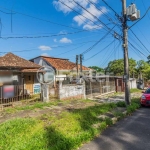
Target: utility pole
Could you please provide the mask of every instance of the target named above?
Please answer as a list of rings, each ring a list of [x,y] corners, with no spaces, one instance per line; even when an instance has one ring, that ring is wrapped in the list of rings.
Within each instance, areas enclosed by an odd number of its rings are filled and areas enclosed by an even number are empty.
[[[80,72],[82,75],[82,54],[80,54]]]
[[[125,97],[126,105],[130,105],[130,90],[129,85],[130,87],[129,83],[130,85],[129,80],[129,68],[128,53],[128,38],[127,31],[128,33],[127,21],[126,6],[126,0],[122,0],[122,7],[123,21],[122,25],[123,31],[123,42],[124,58],[124,71],[125,87]]]
[[[78,75],[79,70],[78,63],[78,55],[76,55],[76,61],[77,73],[77,77]]]

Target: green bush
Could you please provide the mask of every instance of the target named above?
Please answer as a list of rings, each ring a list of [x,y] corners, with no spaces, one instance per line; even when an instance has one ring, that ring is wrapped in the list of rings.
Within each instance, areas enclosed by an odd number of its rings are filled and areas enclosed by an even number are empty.
[[[117,107],[126,107],[126,105],[124,101],[120,101],[116,103]]]
[[[125,115],[121,112],[116,112],[115,111],[114,116],[120,119],[125,117]]]
[[[132,113],[141,106],[137,103],[133,102],[132,102],[130,106],[127,106],[127,114],[131,114]]]

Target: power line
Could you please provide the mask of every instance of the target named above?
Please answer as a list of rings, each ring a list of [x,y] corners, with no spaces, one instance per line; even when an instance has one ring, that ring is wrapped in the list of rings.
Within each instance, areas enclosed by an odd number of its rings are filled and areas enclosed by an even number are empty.
[[[133,37],[129,36],[130,40],[130,41],[135,43],[135,45],[139,47],[144,53],[144,50],[147,54],[147,51],[142,47],[140,46],[142,46],[139,42],[135,41],[135,39]],[[131,41],[131,40],[132,40],[133,41]]]
[[[81,5],[74,0],[73,0],[74,2],[75,3],[79,6],[84,10],[89,13],[89,14],[95,18],[103,25],[109,30],[111,29],[104,23],[96,16],[94,15],[89,11]]]
[[[142,1],[143,5],[146,11],[146,7],[143,0]],[[150,17],[148,13],[148,17],[150,21]]]
[[[138,26],[137,24],[136,26],[143,36],[148,43],[150,44],[150,43],[146,37]]]
[[[17,14],[15,13],[8,13],[1,10],[0,11],[1,12],[5,14],[11,15],[12,14]]]
[[[60,4],[61,3],[72,10],[76,13],[87,19],[96,25],[96,26],[101,27],[101,26],[97,24],[93,21],[87,17],[83,15],[77,11],[66,4],[59,0]],[[87,23],[87,22],[83,20],[83,19],[78,16],[83,22]],[[72,1],[71,3],[73,4]]]
[[[88,43],[85,43],[75,48],[62,53],[58,54],[59,55],[54,55],[55,57],[58,56],[65,54],[72,51],[82,47],[86,44]]]
[[[81,30],[79,31],[67,33],[56,34],[50,35],[46,35],[32,36],[18,36],[14,37],[16,36],[1,37],[0,38],[5,40],[10,39],[14,39],[18,38],[16,39],[30,38],[44,38],[55,37],[65,35],[69,35],[83,32],[86,30]]]
[[[90,57],[83,62],[90,60],[88,59],[90,59],[94,57],[104,50],[111,45],[114,41],[114,39],[112,42],[105,47],[100,51]]]
[[[93,45],[89,48],[83,52],[81,53],[84,54],[90,51],[91,50],[104,39],[113,29],[116,25],[111,29],[111,30],[107,32],[104,36]]]
[[[120,25],[119,25],[115,22],[111,19],[113,18],[111,18],[99,8],[95,5],[97,4],[89,0],[85,0],[90,3],[94,6],[95,6],[95,8],[101,12],[107,19],[113,23],[118,25],[120,28]]]
[[[105,60],[102,62],[100,66],[103,66],[105,63],[106,65],[106,63],[109,59],[109,57],[110,59],[113,53],[113,49],[107,56]],[[117,47],[117,49],[120,45],[120,41],[117,46],[115,48]]]
[[[150,9],[150,6],[145,13],[141,18],[142,19],[140,19],[132,25],[129,27],[127,28],[130,29],[131,28],[144,18]]]
[[[131,28],[130,30],[132,33],[136,38],[143,46],[146,50],[150,53],[150,52],[142,42],[133,31]]]
[[[70,46],[76,45],[80,44],[78,45],[82,44],[82,45],[87,43],[94,42],[96,41],[87,41],[85,42],[78,43],[74,44],[71,44],[63,46],[53,46],[50,48],[55,48],[53,49],[58,48],[62,48]],[[36,48],[32,48],[34,49],[29,49],[16,51],[11,51],[12,52],[25,52],[38,50],[40,49]],[[5,52],[3,52],[1,51],[0,53],[8,53],[9,51]]]
[[[147,56],[143,53],[130,42],[128,41],[131,46],[140,53],[147,58]]]
[[[119,20],[123,17],[120,17],[118,13],[104,0],[102,0],[106,5],[108,7],[113,11],[118,18]]]
[[[141,56],[144,60],[143,54],[142,56],[140,52],[135,50],[131,45],[128,46],[134,51],[137,56],[141,59]]]
[[[7,10],[16,14],[18,14],[29,17],[35,19],[46,22],[60,26],[61,26],[65,27],[79,30],[79,28],[77,28],[70,26],[62,24],[48,20],[40,18],[33,16],[31,16],[31,15],[19,12],[13,10],[13,11],[7,8],[3,7],[0,6],[0,8]],[[87,31],[89,30],[84,30]]]

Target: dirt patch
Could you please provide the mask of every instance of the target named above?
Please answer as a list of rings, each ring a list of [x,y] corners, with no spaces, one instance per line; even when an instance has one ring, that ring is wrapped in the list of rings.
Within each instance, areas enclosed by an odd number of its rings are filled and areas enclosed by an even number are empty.
[[[77,109],[83,109],[100,103],[94,101],[92,102],[85,102],[78,100],[71,102],[68,104],[64,104],[63,102],[57,105],[58,106],[43,107],[42,109],[38,108],[37,108],[33,110],[20,110],[17,112],[13,113],[9,113],[1,112],[0,115],[0,123],[13,119],[18,118],[27,118],[25,117],[37,118],[45,114],[51,114],[51,113],[57,116],[58,115],[62,113],[64,111],[71,111]]]

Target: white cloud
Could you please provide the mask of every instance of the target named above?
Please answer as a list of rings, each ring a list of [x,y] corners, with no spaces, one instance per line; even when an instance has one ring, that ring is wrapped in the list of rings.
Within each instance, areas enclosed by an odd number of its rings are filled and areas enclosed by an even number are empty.
[[[95,17],[99,18],[104,14],[102,13],[107,13],[108,10],[104,7],[99,8],[102,10],[100,12],[95,6],[91,5],[86,9],[90,12],[92,12],[93,15],[89,14],[88,12],[84,10],[82,11],[82,15],[78,15],[73,18],[74,21],[78,23],[79,27],[81,25],[83,25],[83,28],[90,29],[99,28],[99,29],[103,26],[99,27],[95,24],[97,24],[99,25],[99,23],[97,23],[97,19],[93,16],[97,16]],[[86,17],[83,17],[84,16]]]
[[[78,7],[77,4],[70,0],[61,0],[62,2],[62,3],[56,0],[53,0],[53,4],[58,11],[63,11],[64,13],[68,13],[72,11],[72,10],[73,9]],[[86,7],[88,4],[87,0],[76,0],[77,3],[79,3],[84,7]],[[92,0],[91,1],[95,2],[98,0]],[[71,9],[69,8],[73,8]],[[65,4],[67,5],[64,5]],[[68,6],[70,7],[67,7]]]
[[[50,56],[46,53],[42,53],[41,56]]]
[[[74,1],[68,0],[60,0],[64,3],[73,9],[76,10],[81,13],[81,15],[77,15],[72,19],[79,25],[77,26],[81,26],[82,25],[85,30],[85,28],[88,29],[93,29],[98,27],[99,29],[103,27],[102,26],[100,27],[96,26],[96,24],[100,24],[96,18],[94,17],[89,13],[87,11],[91,12],[92,14],[98,18],[99,18],[104,14],[102,13],[106,13],[109,11],[104,7],[99,7],[100,10],[98,10],[95,6],[91,4],[86,0],[74,0],[78,3],[83,6],[86,10],[83,9],[77,5]],[[61,11],[65,13],[69,13],[73,11],[74,10],[72,10],[60,2],[56,0],[53,0],[53,3],[55,7],[58,11]],[[94,3],[98,3],[99,0],[89,0]],[[84,16],[86,17],[83,17]],[[93,21],[90,21],[91,20]]]
[[[60,34],[66,34],[68,33],[64,30],[63,30],[58,33]]]
[[[43,45],[39,46],[38,48],[43,51],[49,50],[53,49],[51,47]]]
[[[60,43],[72,43],[72,40],[69,39],[65,37],[61,39],[60,38]]]
[[[83,29],[90,30],[97,29],[101,29],[103,27],[101,26],[98,27],[97,25],[90,24],[92,25],[88,24],[85,24],[83,27]]]

